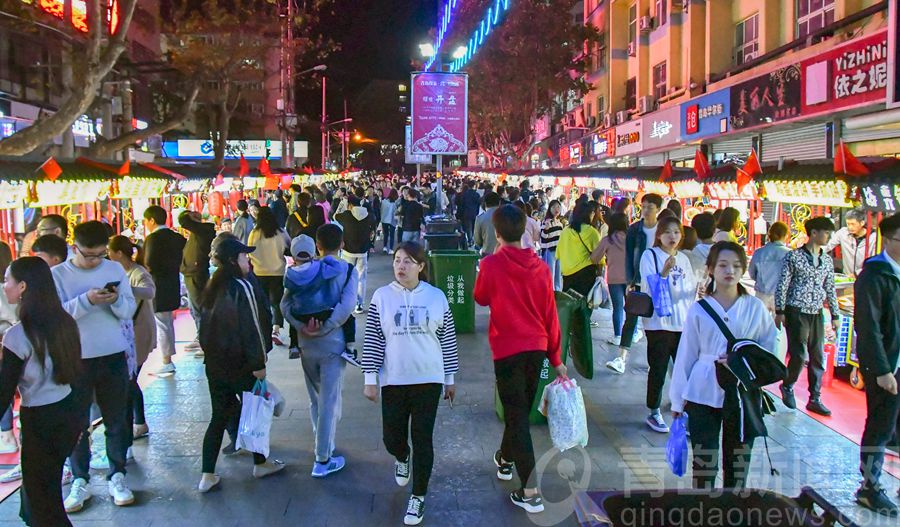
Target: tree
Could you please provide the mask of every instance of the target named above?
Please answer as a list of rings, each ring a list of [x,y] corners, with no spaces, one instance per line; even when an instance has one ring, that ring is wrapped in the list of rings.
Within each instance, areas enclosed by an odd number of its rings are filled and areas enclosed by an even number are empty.
[[[469,73],[469,129],[476,146],[494,166],[504,166],[509,158],[521,163],[531,142],[533,120],[551,111],[555,96],[573,93],[579,99],[591,89],[583,79],[588,66],[586,50],[600,38],[596,28],[576,23],[567,15],[576,4],[576,0],[521,0],[514,3],[502,24],[492,29],[472,59],[463,69]],[[447,42],[465,42],[493,1],[475,0],[462,6],[457,19],[457,31]]]
[[[107,2],[99,0],[86,0],[86,9],[88,29],[86,40],[80,43],[81,34],[68,37],[69,44],[63,47],[63,65],[71,65],[71,82],[66,83],[67,89],[63,101],[55,113],[41,118],[28,127],[0,141],[0,155],[18,156],[30,153],[67,131],[75,120],[84,115],[95,99],[103,80],[112,69],[125,48],[125,41],[137,0],[119,0],[119,22],[115,33],[111,34],[106,21],[109,8]]]

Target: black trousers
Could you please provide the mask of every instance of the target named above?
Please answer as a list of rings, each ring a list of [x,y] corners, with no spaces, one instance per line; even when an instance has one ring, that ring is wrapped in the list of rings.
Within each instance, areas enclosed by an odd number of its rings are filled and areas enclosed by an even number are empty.
[[[207,369],[207,375],[212,411],[211,419],[204,436],[202,451],[202,473],[215,473],[216,464],[226,428],[232,428],[239,417],[242,409],[242,392],[251,390],[256,380],[252,375],[239,379],[220,379],[210,375]],[[261,464],[266,461],[266,457],[254,452],[254,464]]]
[[[686,403],[685,410],[688,416],[688,426],[693,456],[693,487],[700,489],[714,489],[718,468],[720,434],[721,430],[721,452],[724,488],[744,488],[750,464],[753,439],[748,442],[740,442],[740,415],[735,402],[728,400],[722,409],[691,402]]]
[[[563,275],[563,290],[567,291],[571,289],[576,291],[583,296],[587,296],[596,281],[597,273],[597,266],[591,265],[570,275]]]
[[[273,320],[273,324],[280,327],[284,327],[284,320],[280,305],[284,293],[283,276],[257,276],[261,287],[266,294],[272,307],[274,316]]]
[[[646,400],[646,404],[649,409],[655,410],[660,408],[663,390],[670,360],[674,363],[682,332],[676,332],[661,330],[647,330],[647,359],[649,367]]]
[[[866,397],[867,415],[865,426],[861,441],[860,462],[860,470],[864,478],[863,487],[870,488],[878,488],[884,461],[885,447],[891,440],[895,433],[900,432],[900,395],[893,395],[878,386],[874,375],[864,376]],[[900,383],[900,373],[895,373],[895,376]]]
[[[824,322],[821,314],[810,314],[802,313],[799,309],[788,306],[785,310],[785,322],[788,344],[787,352],[788,356],[787,373],[783,384],[792,387],[799,378],[808,356],[808,375],[809,393],[811,399],[818,399],[820,395],[822,379],[825,371],[824,346]]]
[[[533,446],[529,425],[529,416],[535,397],[541,369],[546,355],[545,351],[531,351],[517,354],[507,358],[494,361],[494,365],[498,394],[503,406],[505,426],[500,450],[503,459],[514,463],[520,480],[520,488],[529,487],[529,481],[534,470],[535,463]]]
[[[141,369],[142,365],[138,365],[135,377],[129,381],[129,387],[128,402],[126,406],[126,415],[128,438],[128,446],[133,446],[134,436],[134,425],[138,424],[142,426],[146,424],[144,409],[144,401],[143,394],[137,380]]]
[[[407,460],[410,454],[409,437],[411,430],[412,448],[412,479],[413,483],[412,494],[418,496],[426,496],[434,461],[433,434],[438,405],[443,391],[443,384],[429,383],[427,384],[384,386],[381,391],[382,395],[383,439],[387,451],[399,461]]]
[[[49,405],[34,407],[21,407],[22,435],[21,459],[23,479],[23,485],[20,492],[21,499],[20,516],[27,525],[34,527],[45,527],[72,526],[64,509],[60,475],[66,458],[74,447],[82,431],[81,422],[78,413],[78,397],[74,391],[70,395],[58,402]]]
[[[200,308],[201,296],[210,277],[207,273],[192,275],[184,275],[184,279],[185,287],[187,291],[190,310],[196,326],[199,330]]]
[[[82,360],[82,374],[77,383],[78,401],[79,406],[76,414],[80,420],[83,433],[71,455],[72,470],[75,478],[82,478],[89,482],[90,444],[90,434],[86,433],[90,423],[90,408],[92,400],[96,401],[104,422],[106,441],[106,451],[110,466],[107,480],[115,473],[125,474],[126,452],[131,440],[132,431],[129,426],[130,382],[125,352],[96,358]]]

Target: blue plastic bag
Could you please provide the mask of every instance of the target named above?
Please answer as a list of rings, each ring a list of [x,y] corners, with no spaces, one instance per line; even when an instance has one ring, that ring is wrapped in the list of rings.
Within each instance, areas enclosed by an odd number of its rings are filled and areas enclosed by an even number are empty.
[[[685,474],[689,457],[686,424],[686,417],[683,415],[674,420],[672,425],[666,447],[667,455],[667,461],[672,471],[676,476],[681,477]]]
[[[671,296],[669,288],[668,277],[663,277],[659,274],[654,274],[646,277],[654,308],[654,315],[661,317],[671,316],[673,312]]]

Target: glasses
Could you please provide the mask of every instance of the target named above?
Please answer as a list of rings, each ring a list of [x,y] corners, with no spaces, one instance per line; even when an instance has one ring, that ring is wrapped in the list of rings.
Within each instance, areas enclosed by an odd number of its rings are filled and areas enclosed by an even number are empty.
[[[86,260],[100,260],[104,259],[108,257],[108,252],[109,251],[105,250],[101,253],[95,254],[87,253],[76,244],[75,248],[82,257]]]

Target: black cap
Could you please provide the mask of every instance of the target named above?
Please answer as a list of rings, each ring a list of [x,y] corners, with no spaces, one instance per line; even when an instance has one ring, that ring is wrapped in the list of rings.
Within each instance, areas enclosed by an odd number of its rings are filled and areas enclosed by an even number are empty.
[[[229,238],[222,241],[216,245],[214,253],[215,257],[220,260],[229,260],[236,257],[242,253],[252,253],[255,249],[255,247],[250,247],[245,245],[235,238]]]

